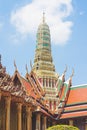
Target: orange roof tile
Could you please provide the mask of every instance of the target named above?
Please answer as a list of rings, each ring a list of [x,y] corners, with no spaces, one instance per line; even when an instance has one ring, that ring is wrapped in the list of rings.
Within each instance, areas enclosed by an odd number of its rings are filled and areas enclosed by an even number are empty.
[[[83,105],[71,106],[63,108],[65,109],[64,112],[76,111],[79,110],[87,109],[87,104],[84,105],[83,103]]]
[[[62,114],[60,118],[61,119],[68,118],[72,118],[84,116],[87,116],[87,111],[77,111],[79,112],[66,113]]]
[[[30,96],[31,96],[35,98],[37,98],[34,92],[32,87],[29,82],[27,82],[24,78],[20,78],[22,79],[22,82],[24,86],[27,91],[27,92],[29,95]]]
[[[74,89],[74,87],[70,89],[69,97],[68,98],[66,106],[67,105],[75,104],[87,102],[87,84],[86,86],[76,87]]]

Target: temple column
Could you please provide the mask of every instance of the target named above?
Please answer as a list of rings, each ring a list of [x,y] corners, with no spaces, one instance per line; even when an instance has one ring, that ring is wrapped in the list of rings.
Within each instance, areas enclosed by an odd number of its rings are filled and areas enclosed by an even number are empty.
[[[40,130],[41,125],[40,122],[40,116],[42,115],[38,114],[37,113],[36,120],[36,130]]]
[[[69,121],[69,125],[73,126],[73,120],[71,118]]]
[[[87,124],[85,124],[85,130],[87,130]]]
[[[46,87],[46,76],[44,79],[44,87]]]
[[[42,117],[41,122],[41,127],[42,125],[41,130],[45,130],[44,127],[44,116],[42,114],[42,116],[41,119]]]
[[[42,127],[42,130],[46,130],[47,126],[46,116],[45,118],[43,115],[42,120],[42,125],[41,123]]]
[[[85,130],[87,130],[87,118],[85,121]]]
[[[43,76],[43,87],[45,87],[45,81]]]
[[[53,80],[54,84],[53,82],[55,88],[55,79]]]
[[[47,128],[47,117],[44,117],[44,130],[48,129]]]
[[[27,117],[27,130],[32,130],[32,112],[30,107],[26,107]]]
[[[48,79],[48,88],[49,86],[49,77]]]
[[[10,97],[6,97],[5,101],[6,109],[6,130],[10,130],[10,110],[11,98]]]
[[[51,89],[52,87],[52,77],[50,81],[51,83],[50,82],[51,85]]]
[[[18,129],[16,130],[22,130],[22,104],[20,103],[18,103],[17,106],[18,118],[17,120],[18,124],[17,122],[18,126],[17,125]]]

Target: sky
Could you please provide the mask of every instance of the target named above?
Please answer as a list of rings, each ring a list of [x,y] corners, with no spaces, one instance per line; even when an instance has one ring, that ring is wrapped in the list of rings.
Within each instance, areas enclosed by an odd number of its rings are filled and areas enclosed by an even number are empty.
[[[26,72],[26,63],[27,65],[30,73],[31,68],[30,65],[30,61],[32,61],[32,65],[33,65],[36,43],[36,35],[39,24],[41,24],[42,20],[43,12],[45,12],[45,20],[48,25],[49,25],[51,36],[51,46],[53,61],[55,65],[56,71],[59,75],[62,75],[67,65],[66,80],[69,78],[72,73],[72,69],[74,69],[74,75],[72,81],[73,86],[79,85],[82,84],[87,84],[87,0],[48,0],[50,1],[44,0],[0,0],[0,53],[2,56],[2,62],[3,66],[5,66],[7,71],[11,76],[13,75],[15,70],[14,65],[14,60],[15,60],[17,67],[17,68],[21,75],[25,76]]]

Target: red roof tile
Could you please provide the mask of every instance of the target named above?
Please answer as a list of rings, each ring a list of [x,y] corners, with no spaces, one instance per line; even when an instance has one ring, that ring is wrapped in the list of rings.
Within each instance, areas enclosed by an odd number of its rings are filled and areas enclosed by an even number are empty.
[[[70,89],[69,98],[68,96],[67,105],[68,105],[80,103],[87,102],[87,86],[82,86],[84,87],[78,87]]]
[[[23,77],[22,80],[23,85],[27,91],[27,94],[28,92],[29,96],[33,96],[31,97],[37,98],[34,92],[32,87],[29,82],[27,82]]]
[[[65,112],[73,111],[80,110],[87,109],[87,103],[86,105],[82,104],[84,105],[73,106],[65,107],[64,113]]]
[[[87,111],[82,111],[78,112],[80,111],[77,112],[65,113],[61,115],[60,119],[69,118],[81,117],[82,116],[87,116]]]

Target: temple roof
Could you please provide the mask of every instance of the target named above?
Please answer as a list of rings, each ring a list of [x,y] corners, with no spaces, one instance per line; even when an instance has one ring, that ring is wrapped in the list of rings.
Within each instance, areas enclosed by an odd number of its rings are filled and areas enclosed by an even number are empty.
[[[67,101],[67,105],[79,104],[82,103],[87,102],[87,85],[82,85],[75,87],[71,87],[70,90],[69,96]]]
[[[28,103],[35,107],[35,112],[40,112],[56,120],[60,118],[60,119],[71,118],[77,117],[84,116],[87,114],[87,86],[86,84],[84,85],[75,86],[71,87],[72,84],[71,83],[72,77],[70,77],[66,82],[65,79],[65,73],[61,76],[59,77],[56,85],[58,97],[58,108],[57,112],[55,109],[54,111],[50,110],[47,104],[47,102],[44,97],[45,94],[39,81],[37,76],[35,72],[31,71],[30,75],[29,73],[26,74],[26,78],[22,77],[18,71],[15,63],[15,72],[13,76],[11,78],[6,72],[6,68],[2,66],[1,61],[0,62],[0,91],[4,91],[4,97],[6,92],[7,93],[8,91],[9,95],[6,95],[7,96],[12,96],[12,100],[14,99],[13,97],[22,99],[20,101],[24,103]],[[19,99],[15,100],[18,101],[18,100]]]
[[[77,117],[86,116],[87,114],[87,85],[86,84],[84,85],[80,85],[75,87],[71,87],[70,90],[67,102],[65,108],[64,106],[64,111],[61,116],[61,119],[68,118],[73,118]]]

